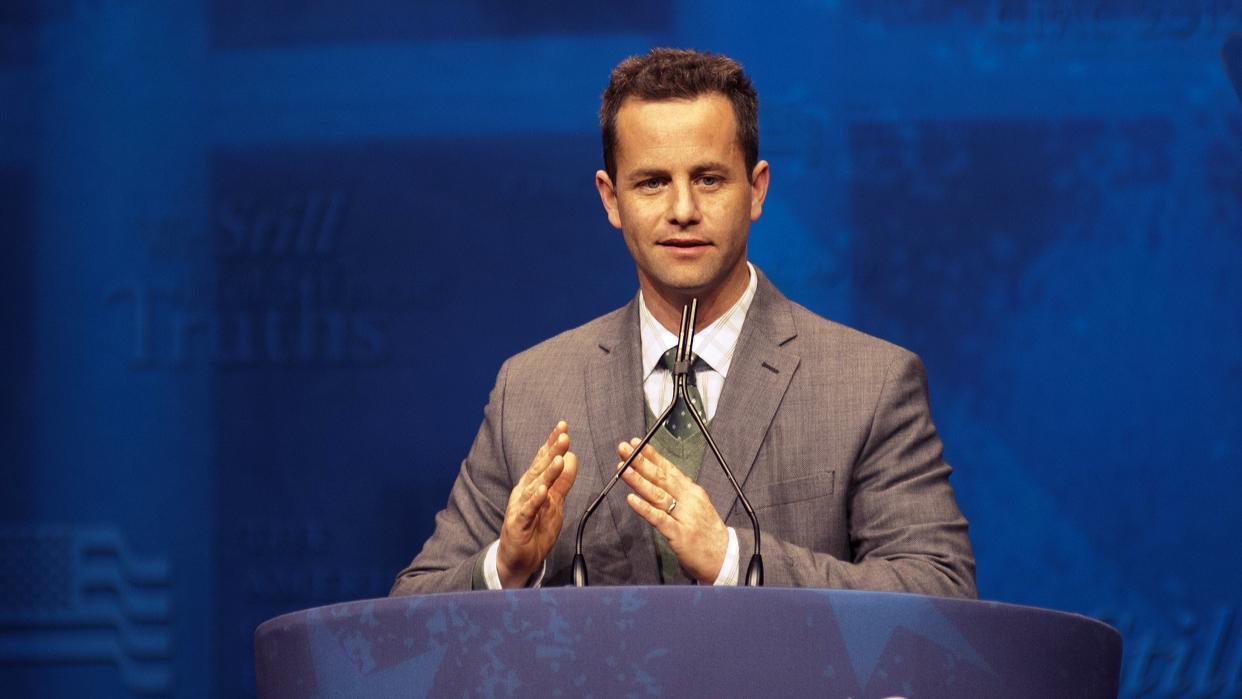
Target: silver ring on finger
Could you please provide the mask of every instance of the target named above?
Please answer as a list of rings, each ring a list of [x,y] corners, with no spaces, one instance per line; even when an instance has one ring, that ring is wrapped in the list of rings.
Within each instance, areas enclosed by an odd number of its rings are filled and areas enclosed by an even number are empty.
[[[665,511],[667,515],[671,515],[678,503],[678,502],[674,497]]]

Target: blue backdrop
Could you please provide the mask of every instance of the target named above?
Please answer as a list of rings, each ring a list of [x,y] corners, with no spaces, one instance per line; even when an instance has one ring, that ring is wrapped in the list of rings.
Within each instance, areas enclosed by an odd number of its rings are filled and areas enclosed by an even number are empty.
[[[780,10],[717,2],[542,3],[541,10],[499,0],[421,6],[394,0],[168,0],[25,0],[0,7],[0,356],[5,374],[0,431],[0,695],[242,697],[253,694],[251,632],[260,621],[292,609],[383,594],[426,537],[477,426],[495,371],[505,356],[626,302],[637,286],[621,240],[604,218],[591,182],[600,160],[595,112],[611,66],[658,44],[721,50],[743,62],[761,93],[761,155],[771,162],[774,180],[763,219],[752,228],[751,257],[787,294],[820,313],[911,348],[927,360],[934,410],[977,552],[982,597],[1083,612],[1116,624],[1125,636],[1124,696],[1236,696],[1242,692],[1241,545],[1242,417],[1242,108],[1227,79],[1220,47],[1242,24],[1242,3],[1037,0],[926,0],[798,3]]]

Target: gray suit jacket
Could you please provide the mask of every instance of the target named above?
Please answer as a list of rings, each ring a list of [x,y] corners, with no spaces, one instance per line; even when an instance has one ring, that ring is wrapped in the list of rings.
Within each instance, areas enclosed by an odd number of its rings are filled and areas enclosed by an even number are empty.
[[[924,368],[917,357],[904,349],[824,319],[783,297],[762,273],[712,422],[712,433],[756,511],[761,527],[766,584],[901,591],[975,597],[974,562],[965,521],[955,501],[940,440],[930,417]],[[510,491],[557,420],[566,418],[580,473],[567,501],[562,532],[548,559],[544,585],[570,584],[574,537],[579,515],[615,471],[617,442],[644,434],[644,400],[640,365],[638,299],[628,305],[510,358],[502,367],[484,414],[484,421],[452,489],[447,507],[436,515],[436,530],[412,563],[399,574],[391,594],[469,589],[478,558],[498,535]],[[629,487],[620,482],[586,526],[584,548],[592,584],[660,584],[652,529],[623,502]],[[708,450],[698,478],[726,522],[738,531],[742,574],[753,550],[752,527],[715,458]]]

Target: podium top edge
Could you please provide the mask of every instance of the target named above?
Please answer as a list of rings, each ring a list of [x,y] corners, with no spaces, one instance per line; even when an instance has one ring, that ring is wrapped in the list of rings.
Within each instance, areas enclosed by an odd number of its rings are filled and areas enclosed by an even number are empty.
[[[559,597],[594,595],[602,597],[640,595],[663,599],[671,597],[729,596],[735,598],[784,598],[790,601],[802,599],[834,598],[854,604],[868,602],[887,602],[895,604],[907,604],[917,601],[930,601],[939,606],[996,610],[1003,613],[1049,615],[1097,626],[1120,637],[1119,631],[1103,621],[1080,613],[992,600],[979,600],[901,592],[820,588],[762,587],[656,586],[607,586],[583,588],[563,587],[531,589],[451,591],[345,601],[288,612],[264,621],[255,630],[256,637],[270,629],[288,624],[308,615],[340,614],[378,604],[387,606],[420,605],[424,602],[482,604],[505,600],[537,599],[552,601]]]

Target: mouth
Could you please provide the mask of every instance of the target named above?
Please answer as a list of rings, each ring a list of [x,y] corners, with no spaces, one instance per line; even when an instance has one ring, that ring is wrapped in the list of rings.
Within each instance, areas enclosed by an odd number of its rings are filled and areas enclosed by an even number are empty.
[[[708,242],[704,240],[693,238],[672,238],[663,240],[656,243],[661,246],[682,249],[690,249],[709,246]]]

